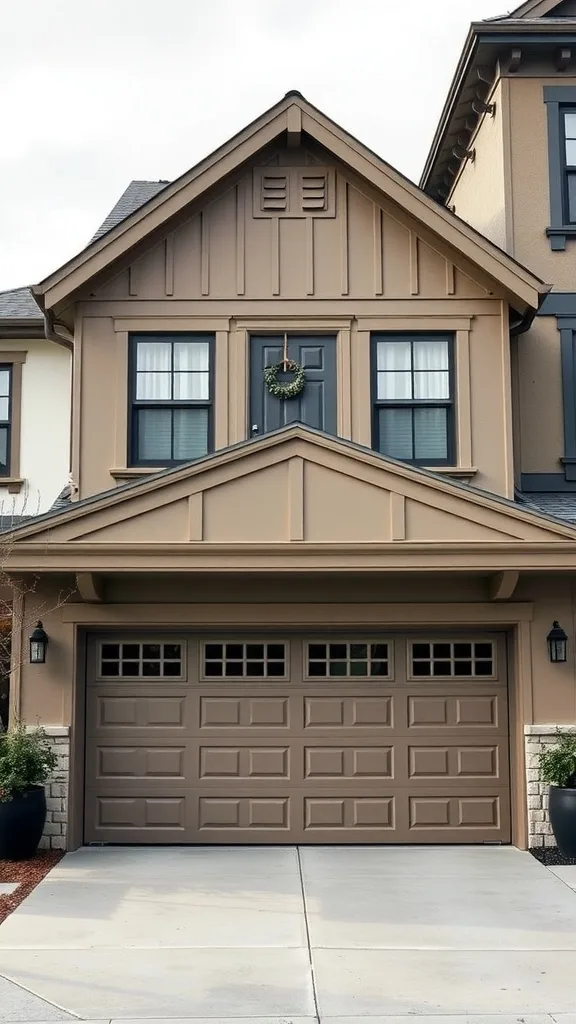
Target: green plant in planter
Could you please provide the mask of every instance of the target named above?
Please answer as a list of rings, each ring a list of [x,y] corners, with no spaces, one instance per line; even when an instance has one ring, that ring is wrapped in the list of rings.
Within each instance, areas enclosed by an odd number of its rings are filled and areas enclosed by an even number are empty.
[[[550,784],[548,808],[550,823],[560,853],[569,858],[576,858],[576,732],[561,732],[557,730],[557,744],[547,748],[539,756],[540,775],[543,781]]]
[[[57,766],[57,758],[43,729],[39,727],[29,731],[23,723],[18,722],[6,731],[0,733],[0,802],[6,802],[23,794],[31,788],[43,785]]]
[[[558,743],[554,746],[550,746],[540,753],[539,760],[540,775],[543,781],[555,787],[562,788],[576,788],[576,731],[564,733],[557,730]]]
[[[0,733],[0,859],[17,860],[29,859],[35,854],[42,835],[46,818],[46,800],[44,784],[57,765],[57,758],[44,731],[40,727],[29,731],[22,722],[18,722],[6,731]]]

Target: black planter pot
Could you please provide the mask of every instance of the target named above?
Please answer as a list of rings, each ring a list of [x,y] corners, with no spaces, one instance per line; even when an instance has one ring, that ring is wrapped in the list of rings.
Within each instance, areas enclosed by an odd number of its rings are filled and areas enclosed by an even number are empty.
[[[46,800],[44,786],[34,786],[5,802],[0,802],[0,859],[19,861],[32,858],[36,852],[43,830],[46,818]]]
[[[564,857],[576,858],[576,788],[564,788],[551,786],[549,792],[549,815],[550,821],[559,851]]]

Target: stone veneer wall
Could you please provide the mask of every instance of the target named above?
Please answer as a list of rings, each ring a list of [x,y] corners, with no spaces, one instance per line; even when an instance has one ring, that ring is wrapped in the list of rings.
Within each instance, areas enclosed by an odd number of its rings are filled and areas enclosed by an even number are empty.
[[[557,726],[552,723],[542,725],[525,725],[526,765],[528,814],[529,836],[529,848],[548,846],[556,846],[555,841],[548,818],[548,785],[541,782],[538,769],[539,755],[543,748],[555,743],[557,730],[564,732],[572,732],[576,730],[576,725],[567,725]]]
[[[55,727],[47,726],[43,728],[54,747],[58,760],[57,767],[46,785],[47,818],[43,834],[39,848],[65,850],[67,843],[67,835],[69,768],[69,756],[70,750],[69,731],[68,727]]]

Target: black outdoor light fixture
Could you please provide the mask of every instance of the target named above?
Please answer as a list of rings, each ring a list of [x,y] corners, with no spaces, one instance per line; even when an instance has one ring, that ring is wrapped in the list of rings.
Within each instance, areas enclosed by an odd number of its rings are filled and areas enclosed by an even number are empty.
[[[568,638],[566,633],[560,625],[558,621],[554,621],[553,626],[547,636],[547,641],[549,657],[550,662],[555,663],[567,662],[567,642]]]
[[[41,664],[45,663],[46,657],[46,652],[49,640],[47,635],[43,628],[42,622],[39,619],[35,628],[29,638],[29,659],[31,664]]]

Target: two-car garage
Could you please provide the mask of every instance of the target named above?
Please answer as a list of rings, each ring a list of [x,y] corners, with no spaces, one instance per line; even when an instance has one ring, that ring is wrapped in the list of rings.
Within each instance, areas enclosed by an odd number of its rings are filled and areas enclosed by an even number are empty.
[[[85,822],[85,841],[117,843],[420,843],[510,841],[510,818],[506,652],[504,635],[349,635],[341,631],[334,635],[278,635],[110,634],[91,638],[88,653]]]

